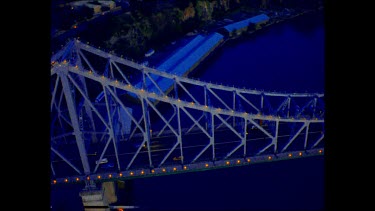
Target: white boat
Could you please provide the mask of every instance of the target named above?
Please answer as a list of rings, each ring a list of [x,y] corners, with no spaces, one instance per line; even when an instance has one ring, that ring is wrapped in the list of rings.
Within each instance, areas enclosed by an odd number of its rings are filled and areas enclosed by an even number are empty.
[[[145,56],[148,57],[154,54],[155,53],[154,49],[151,49],[145,53]]]

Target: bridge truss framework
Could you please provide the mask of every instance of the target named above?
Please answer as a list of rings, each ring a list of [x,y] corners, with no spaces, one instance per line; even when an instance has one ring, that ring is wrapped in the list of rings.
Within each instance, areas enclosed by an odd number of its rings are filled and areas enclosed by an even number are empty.
[[[51,161],[52,183],[72,182],[149,176],[172,173],[177,173],[241,165],[323,154],[324,148],[324,93],[284,93],[245,89],[209,83],[160,71],[120,57],[93,47],[78,40],[72,40],[60,51],[51,57]],[[161,84],[171,84],[168,90],[164,90]],[[109,163],[96,162],[104,160]]]

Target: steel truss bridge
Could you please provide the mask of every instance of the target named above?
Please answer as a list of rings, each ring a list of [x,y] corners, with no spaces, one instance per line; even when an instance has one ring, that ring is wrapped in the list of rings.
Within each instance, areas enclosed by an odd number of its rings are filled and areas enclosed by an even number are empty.
[[[51,118],[50,131],[51,183],[82,182],[137,177],[153,176],[235,166],[320,155],[324,155],[324,93],[282,93],[238,88],[210,83],[168,73],[151,68],[93,47],[78,40],[71,40],[62,49],[51,57]],[[163,87],[167,84],[172,84],[166,91]]]

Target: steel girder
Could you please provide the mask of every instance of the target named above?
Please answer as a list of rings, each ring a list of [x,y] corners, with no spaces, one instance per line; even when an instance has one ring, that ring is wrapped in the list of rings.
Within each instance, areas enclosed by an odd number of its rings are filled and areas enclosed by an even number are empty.
[[[55,178],[76,175],[87,176],[104,172],[141,171],[148,169],[166,168],[172,166],[184,166],[202,162],[219,162],[230,159],[245,158],[253,156],[274,155],[295,151],[306,151],[323,147],[324,133],[324,93],[290,93],[268,92],[259,90],[243,89],[204,82],[198,80],[160,71],[111,54],[82,43],[76,39],[68,43],[64,49],[52,56],[51,63],[51,168]]]

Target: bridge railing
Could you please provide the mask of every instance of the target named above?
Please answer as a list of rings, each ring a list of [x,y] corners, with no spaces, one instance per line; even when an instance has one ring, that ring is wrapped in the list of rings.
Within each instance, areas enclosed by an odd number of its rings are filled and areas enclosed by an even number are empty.
[[[322,148],[324,136],[324,95],[315,93],[283,93],[244,89],[204,82],[159,71],[113,55],[77,41],[68,44],[66,49],[53,56],[51,71],[51,150],[53,155],[51,166],[54,175],[91,175],[100,172],[141,171],[146,168],[155,169],[205,162],[212,162],[256,156],[272,155],[298,150],[305,151],[313,149]],[[135,87],[136,79],[130,77],[135,73],[140,78],[152,80],[154,74],[166,80],[171,80],[174,85],[166,92],[150,90],[145,87]],[[106,166],[95,161],[104,159],[110,160]],[[154,81],[157,88],[158,83]]]

